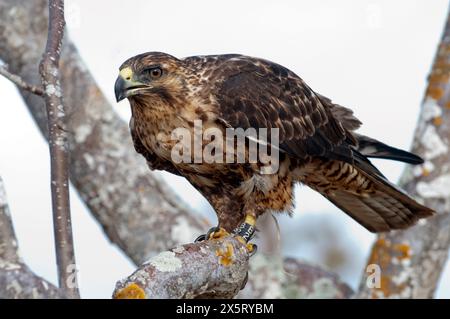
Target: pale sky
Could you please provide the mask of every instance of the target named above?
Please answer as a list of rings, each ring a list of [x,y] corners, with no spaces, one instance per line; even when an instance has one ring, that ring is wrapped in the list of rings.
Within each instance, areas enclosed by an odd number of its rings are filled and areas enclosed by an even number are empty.
[[[179,0],[151,1],[101,1],[74,0],[66,2],[68,32],[106,96],[125,120],[129,118],[129,102],[115,103],[113,88],[119,65],[128,57],[147,51],[162,51],[179,57],[200,54],[240,53],[272,60],[287,67],[299,75],[316,91],[353,110],[364,124],[361,132],[400,148],[409,148],[428,74],[444,24],[448,4],[448,0],[379,0],[364,0],[220,1],[203,0],[183,1]],[[49,181],[49,166],[48,149],[26,109],[14,86],[0,77],[0,89],[3,105],[0,109],[0,144],[2,148],[0,159],[0,174],[4,180],[23,258],[34,271],[52,282],[56,281]],[[354,265],[347,271],[341,271],[342,278],[356,287],[374,236],[317,194],[304,188],[296,191],[296,213],[292,220],[285,216],[279,218],[283,242],[290,244],[284,252],[318,263],[314,243],[296,245],[296,233],[312,223],[316,227],[321,227],[321,222],[315,223],[318,217],[341,229],[339,241],[348,246],[349,253],[354,255]],[[131,273],[134,267],[116,247],[110,244],[74,192],[72,192],[73,224],[77,258],[80,270],[80,289],[83,297],[110,298],[116,281]],[[183,179],[164,174],[167,181],[180,195],[196,209],[208,215],[212,223],[216,222],[203,198]],[[386,176],[396,182],[403,168],[401,164],[376,160],[377,165]],[[443,284],[450,281],[450,270],[448,264],[436,296],[450,298],[450,286]]]

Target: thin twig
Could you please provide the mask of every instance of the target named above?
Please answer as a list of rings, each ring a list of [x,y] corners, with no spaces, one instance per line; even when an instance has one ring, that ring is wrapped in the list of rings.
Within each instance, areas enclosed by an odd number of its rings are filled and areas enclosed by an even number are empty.
[[[20,88],[30,92],[39,96],[43,96],[44,95],[44,91],[40,88],[31,84],[30,84],[25,81],[19,76],[8,71],[7,67],[3,65],[0,65],[0,74],[15,84]]]
[[[71,223],[68,178],[69,159],[67,141],[67,133],[65,129],[65,115],[59,78],[59,61],[65,24],[64,15],[64,0],[49,0],[49,20],[47,44],[40,65],[40,72],[43,86],[45,90],[44,95],[47,111],[50,153],[51,161],[51,184],[55,241],[59,286],[70,298],[79,298],[73,240]]]

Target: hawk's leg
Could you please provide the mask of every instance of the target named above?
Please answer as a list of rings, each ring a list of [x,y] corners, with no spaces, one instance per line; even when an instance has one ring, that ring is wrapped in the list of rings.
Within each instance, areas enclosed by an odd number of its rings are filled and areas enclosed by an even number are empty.
[[[252,238],[255,232],[256,218],[257,217],[253,214],[247,214],[243,223],[233,230],[233,233],[240,242],[244,244],[247,248],[251,256],[255,254],[257,250],[257,246],[254,244],[248,242],[252,239]]]

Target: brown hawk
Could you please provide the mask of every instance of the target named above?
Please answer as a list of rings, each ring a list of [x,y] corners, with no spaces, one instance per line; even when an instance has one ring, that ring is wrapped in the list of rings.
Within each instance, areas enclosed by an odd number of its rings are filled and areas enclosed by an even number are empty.
[[[372,165],[368,158],[383,158],[415,164],[422,163],[422,159],[415,155],[389,146],[371,138],[355,133],[361,124],[350,109],[335,104],[329,99],[315,92],[298,76],[283,66],[266,60],[235,54],[203,56],[195,56],[179,59],[165,53],[149,52],[132,57],[123,63],[115,87],[116,101],[128,98],[132,112],[130,128],[135,149],[145,157],[151,169],[165,170],[183,176],[204,195],[216,211],[220,228],[230,232],[240,225],[240,234],[253,225],[257,217],[268,211],[292,211],[294,183],[300,182],[317,191],[371,232],[382,232],[409,227],[419,219],[433,214],[432,210],[418,203],[386,179],[378,169]],[[172,132],[180,127],[193,132],[196,119],[202,121],[203,129],[214,128],[224,132],[228,128],[278,128],[279,138],[279,169],[271,174],[261,174],[261,163],[189,163],[174,161],[171,154],[174,143]]]

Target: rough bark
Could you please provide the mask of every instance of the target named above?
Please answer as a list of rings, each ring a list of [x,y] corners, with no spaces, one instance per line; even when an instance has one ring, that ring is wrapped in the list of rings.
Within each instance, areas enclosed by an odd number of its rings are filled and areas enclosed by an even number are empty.
[[[18,249],[15,235],[11,220],[11,218],[7,201],[5,187],[4,189],[3,181],[0,176],[0,258],[4,260],[8,260],[14,262],[18,260]]]
[[[0,177],[0,299],[6,298],[11,299],[34,298],[64,298],[63,293],[56,287],[33,273],[21,260],[18,253],[18,247],[7,202],[6,194],[2,179]]]
[[[285,259],[283,264],[280,258],[258,254],[251,258],[249,267],[249,257],[245,246],[231,236],[221,240],[212,240],[194,244],[189,244],[166,251],[152,258],[143,264],[131,275],[117,283],[113,294],[113,298],[124,299],[146,299],[168,298],[172,299],[187,298],[242,298],[255,299],[278,298],[289,298],[338,299],[349,298],[353,293],[352,289],[338,279],[337,275],[324,270],[317,266],[301,262],[291,258]],[[249,280],[244,289],[240,290],[245,281],[247,270]]]
[[[191,213],[182,202],[165,184],[157,175],[150,172],[143,158],[134,151],[127,125],[120,119],[99,89],[92,76],[82,62],[71,40],[66,37],[61,58],[61,81],[68,118],[67,128],[70,148],[70,173],[71,181],[94,216],[100,223],[110,240],[121,248],[134,262],[139,263],[158,252],[180,244],[192,241],[196,235],[205,232],[207,225]],[[35,85],[40,82],[37,67],[45,45],[47,26],[47,1],[0,0],[0,58],[9,65],[9,71],[19,76],[28,83]],[[24,90],[19,90],[27,106],[43,134],[47,136],[47,125],[44,101],[39,97]]]
[[[168,251],[163,252],[147,261],[135,271],[132,275],[117,283],[113,297],[120,299],[143,298],[151,299],[162,298],[177,299],[184,298],[188,299],[199,298],[232,298],[237,294],[244,283],[248,268],[248,255],[247,248],[233,237],[229,236],[224,239],[203,241],[199,243],[180,246]]]
[[[238,298],[252,298],[257,299],[278,298],[311,299],[342,299],[351,297],[353,293],[352,289],[347,285],[339,280],[337,275],[321,268],[321,267],[304,262],[291,258],[285,258],[284,262],[280,257],[258,254],[251,258],[249,273],[249,281],[243,290],[239,293]]]
[[[20,88],[30,92],[37,95],[42,96],[44,95],[44,91],[39,87],[31,85],[18,76],[9,72],[7,66],[3,65],[0,65],[0,75],[1,75],[8,79]]]
[[[44,98],[46,107],[51,171],[51,185],[52,205],[56,260],[59,286],[71,298],[80,298],[78,287],[77,272],[72,231],[69,189],[69,160],[66,125],[66,116],[59,76],[59,64],[65,25],[63,0],[49,0],[49,14],[48,31],[46,47],[41,60],[39,70],[44,90]]]
[[[421,112],[415,133],[412,151],[424,158],[425,162],[421,167],[407,167],[402,176],[400,184],[407,192],[423,203],[437,212],[437,216],[422,221],[416,226],[410,229],[379,236],[373,247],[368,264],[378,264],[381,268],[381,288],[371,289],[365,284],[367,276],[363,276],[358,297],[365,298],[432,298],[435,291],[444,266],[447,260],[450,243],[450,167],[449,162],[450,152],[450,15],[449,15],[428,82],[428,87],[421,108]]]

